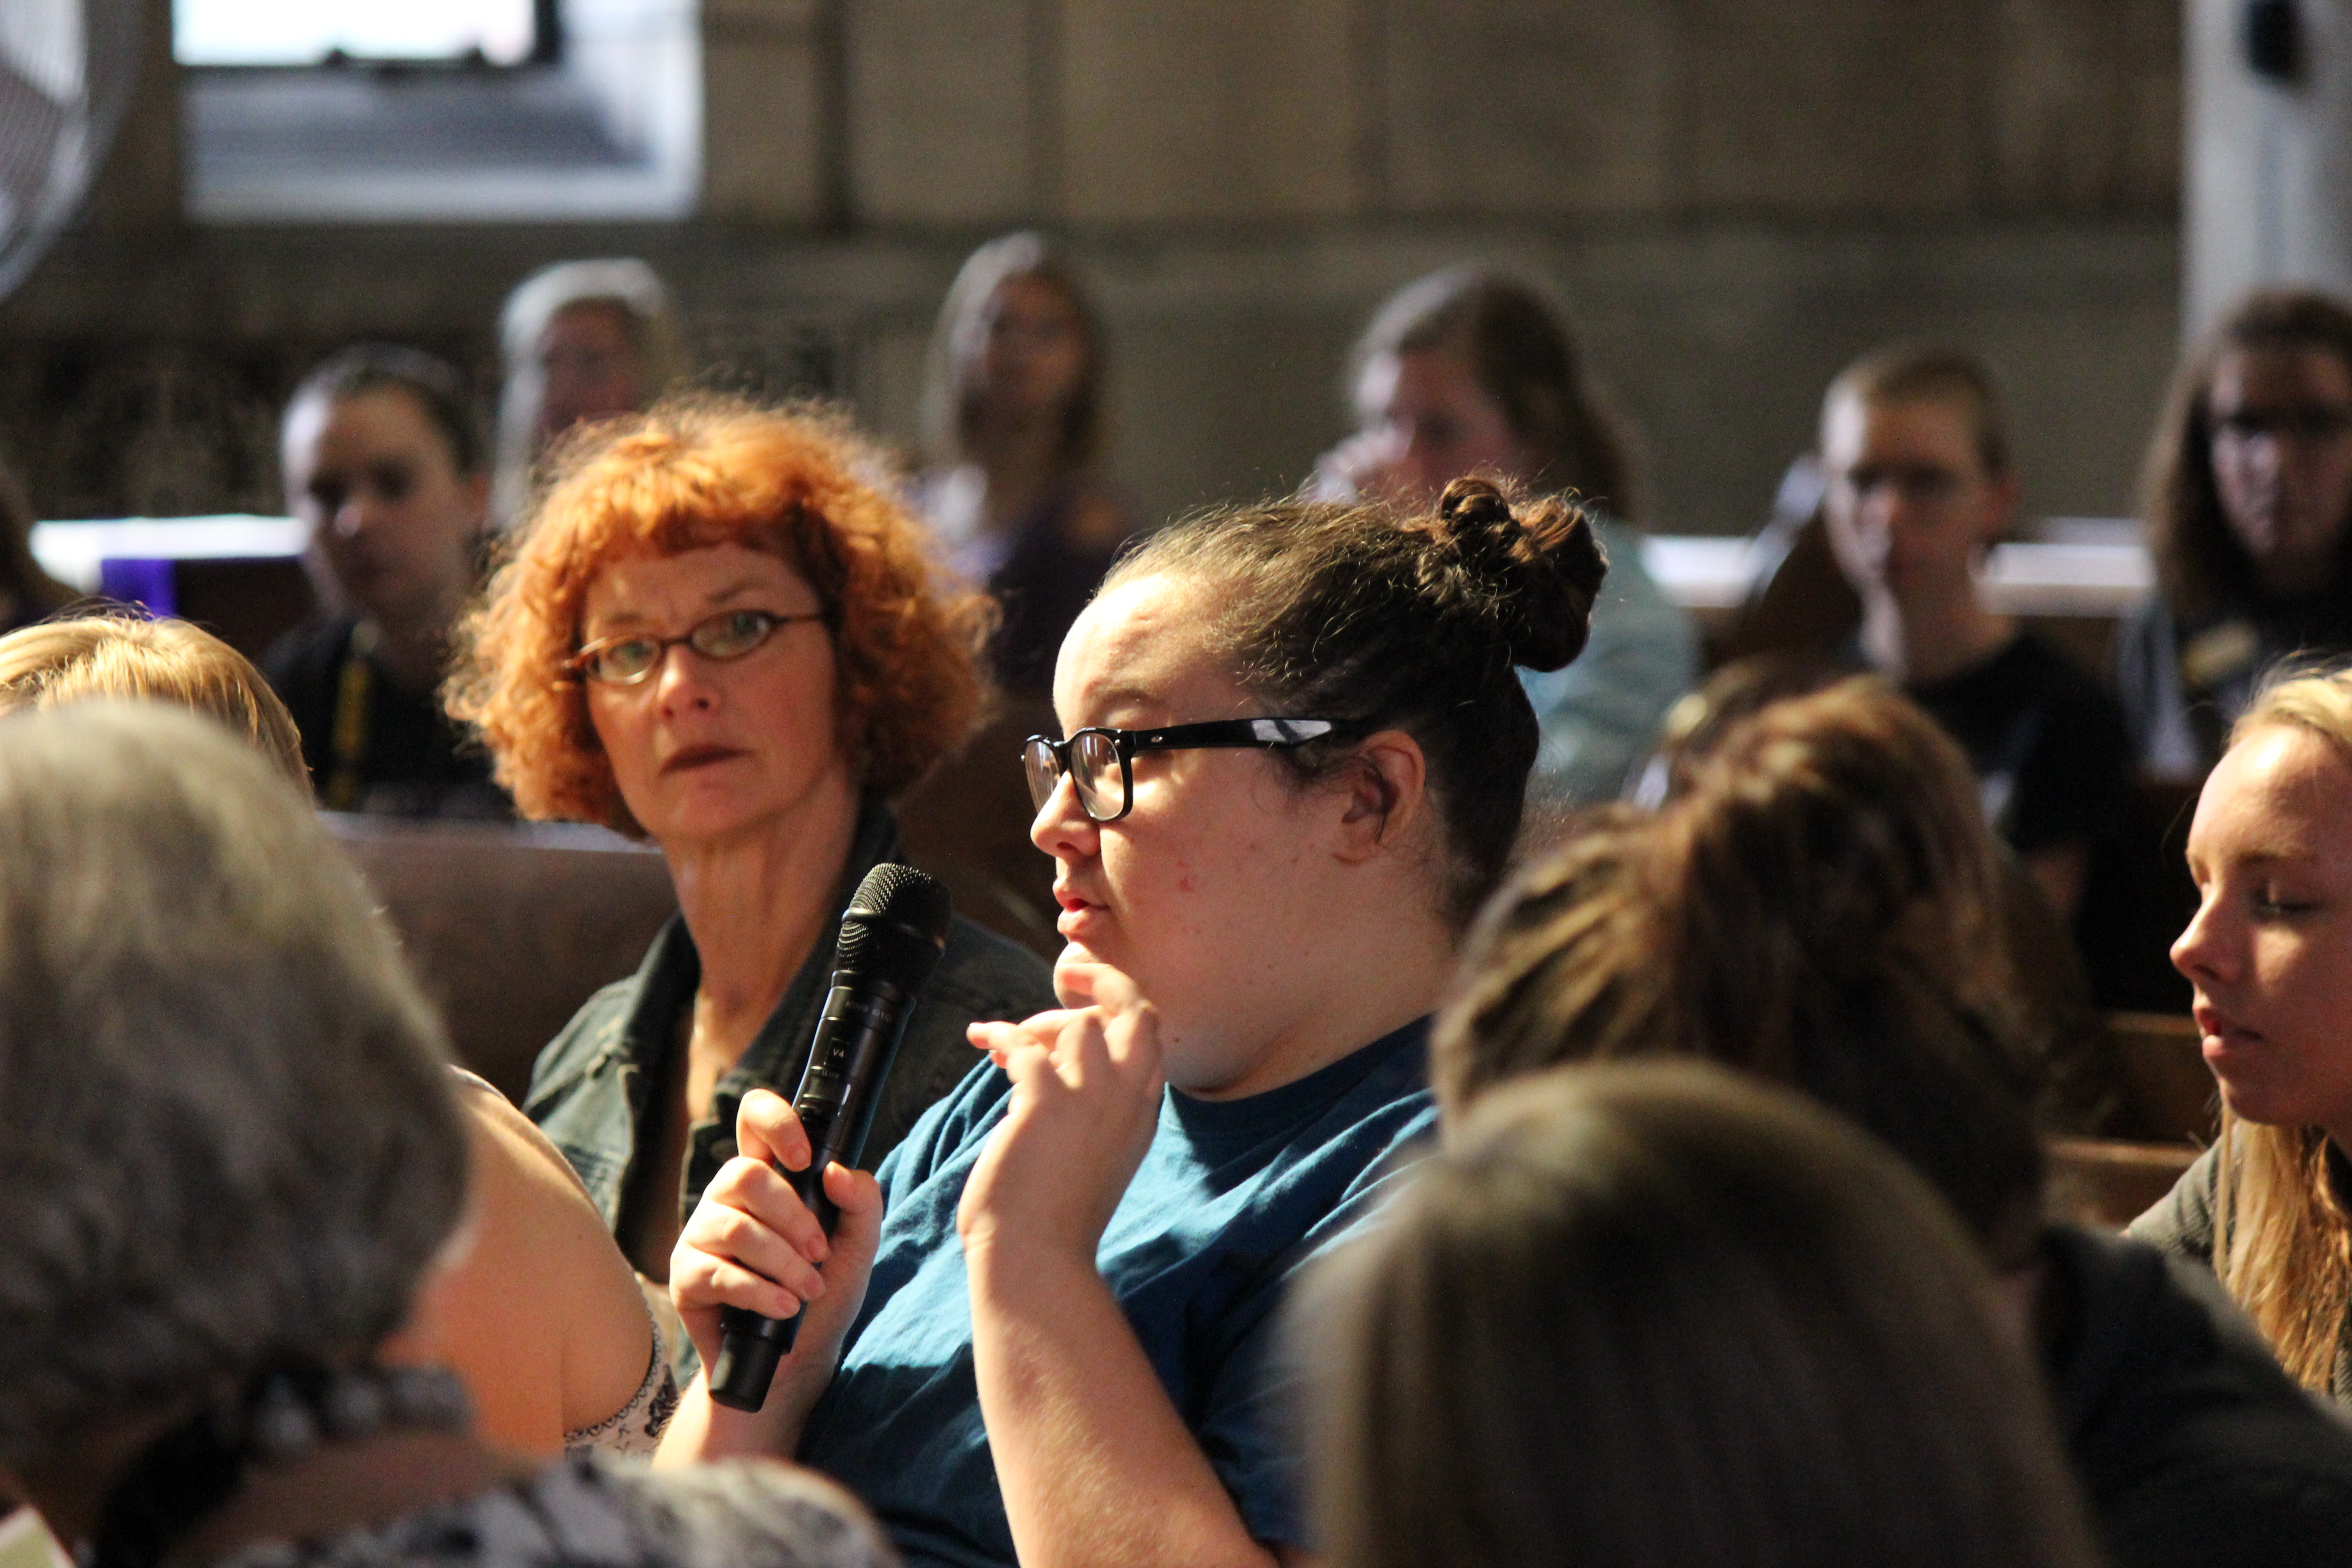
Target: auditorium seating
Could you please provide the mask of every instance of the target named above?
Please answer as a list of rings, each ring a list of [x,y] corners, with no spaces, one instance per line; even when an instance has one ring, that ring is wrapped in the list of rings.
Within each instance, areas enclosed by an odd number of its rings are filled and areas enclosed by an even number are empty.
[[[2191,1019],[2172,1015],[2114,1013],[2103,1019],[2114,1058],[2121,1068],[2120,1094],[2100,1138],[2058,1138],[2051,1143],[2050,1204],[2053,1214],[2092,1224],[2119,1226],[2127,1223],[2164,1195],[2217,1132],[2218,1101],[2214,1082],[2200,1056],[2199,1034]]]
[[[2053,1213],[2089,1224],[2122,1227],[2164,1196],[2199,1155],[2193,1145],[2063,1138],[2051,1144],[2049,1201]]]
[[[458,1059],[519,1100],[539,1051],[596,988],[633,973],[676,901],[661,856],[598,829],[572,826],[406,821],[328,813],[321,815],[387,912],[428,995],[442,1011]]]
[[[386,911],[428,995],[442,1011],[458,1059],[519,1100],[538,1052],[595,990],[635,972],[653,937],[677,907],[666,864],[658,853],[597,828],[575,826],[415,821],[328,813],[322,816]],[[957,910],[984,927],[1051,956],[1061,945],[1053,931],[1052,863],[1026,841],[1027,806],[1016,748],[991,731],[914,799],[908,817],[909,858],[946,881]],[[1011,803],[998,775],[1007,774],[1019,799]],[[1003,727],[1032,722],[1032,715],[1004,720]]]
[[[2202,1059],[2197,1026],[2185,1016],[2116,1012],[2106,1016],[2107,1031],[2124,1076],[2124,1100],[2108,1130],[2116,1136],[2147,1142],[2204,1144],[2217,1132],[2218,1101],[2215,1082]]]
[[[945,881],[959,912],[1052,960],[1064,945],[1054,929],[1059,908],[1051,893],[1055,863],[1034,846],[1029,836],[1034,813],[1021,756],[1022,742],[1034,733],[1060,734],[1059,724],[1048,704],[1008,700],[965,747],[922,780],[895,805],[909,858]]]

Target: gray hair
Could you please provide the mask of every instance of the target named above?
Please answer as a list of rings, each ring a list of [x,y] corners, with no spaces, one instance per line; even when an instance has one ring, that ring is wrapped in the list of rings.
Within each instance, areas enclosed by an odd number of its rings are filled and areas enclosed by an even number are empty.
[[[196,716],[159,705],[91,703],[0,719],[0,1467],[24,1464],[104,1420],[180,1405],[278,1362],[362,1352],[402,1323],[424,1271],[461,1215],[466,1188],[467,1137],[450,1090],[439,1028],[354,874],[298,794],[248,747]]]

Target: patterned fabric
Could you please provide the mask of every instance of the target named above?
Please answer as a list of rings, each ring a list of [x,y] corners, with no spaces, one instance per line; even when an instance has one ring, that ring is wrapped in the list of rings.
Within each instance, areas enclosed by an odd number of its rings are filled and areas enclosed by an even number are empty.
[[[563,1444],[568,1453],[593,1450],[621,1457],[651,1458],[679,1402],[679,1391],[671,1358],[667,1352],[659,1320],[655,1320],[653,1343],[646,1373],[630,1400],[620,1411],[592,1426],[566,1433]]]
[[[316,1541],[258,1542],[216,1561],[212,1568],[887,1568],[897,1558],[847,1494],[808,1473],[753,1460],[659,1473],[588,1455],[572,1455],[524,1479],[463,1500],[416,1510],[386,1524],[342,1531]]]

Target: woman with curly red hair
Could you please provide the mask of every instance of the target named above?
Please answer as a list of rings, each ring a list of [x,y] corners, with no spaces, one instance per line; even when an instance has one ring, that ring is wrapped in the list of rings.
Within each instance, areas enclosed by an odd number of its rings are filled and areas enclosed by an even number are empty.
[[[926,552],[923,526],[871,478],[883,469],[865,446],[832,417],[701,396],[589,429],[556,453],[548,482],[465,630],[466,658],[448,692],[452,713],[476,726],[524,816],[592,821],[656,843],[667,859],[681,906],[635,974],[594,995],[539,1059],[524,1109],[570,1159],[640,1273],[665,1281],[682,1216],[734,1150],[736,1107],[751,1089],[796,1086],[825,992],[832,935],[851,892],[871,867],[899,854],[888,801],[965,739],[982,704],[972,653],[987,606],[941,587]],[[960,919],[916,1011],[867,1148],[876,1161],[974,1064],[964,1029],[971,1021],[1024,1017],[1052,1004],[1050,975],[1038,959]]]

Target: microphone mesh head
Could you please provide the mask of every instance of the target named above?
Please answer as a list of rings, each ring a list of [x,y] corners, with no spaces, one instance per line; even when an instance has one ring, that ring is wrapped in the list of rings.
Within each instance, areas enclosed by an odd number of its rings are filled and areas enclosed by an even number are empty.
[[[939,879],[911,866],[884,861],[866,874],[843,917],[834,968],[860,970],[877,962],[918,965],[925,975],[944,946],[953,910],[947,889]]]

